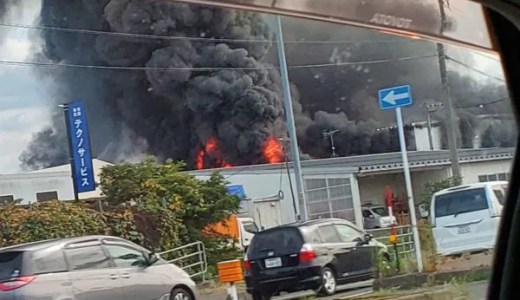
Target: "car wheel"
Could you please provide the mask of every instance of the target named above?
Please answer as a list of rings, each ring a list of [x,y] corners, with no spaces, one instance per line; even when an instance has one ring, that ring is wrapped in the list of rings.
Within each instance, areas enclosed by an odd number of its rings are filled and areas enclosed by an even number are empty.
[[[333,295],[336,291],[337,284],[335,275],[333,270],[328,267],[324,267],[321,272],[322,276],[322,283],[319,292],[320,294],[328,296]]]
[[[253,300],[269,300],[270,298],[270,297],[259,292],[253,292],[252,295]]]
[[[194,300],[190,292],[183,288],[175,288],[172,292],[170,298],[170,300]]]

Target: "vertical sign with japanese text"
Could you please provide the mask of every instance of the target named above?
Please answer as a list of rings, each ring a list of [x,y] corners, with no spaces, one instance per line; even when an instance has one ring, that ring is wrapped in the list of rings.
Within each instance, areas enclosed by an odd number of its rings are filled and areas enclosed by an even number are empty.
[[[67,105],[67,113],[69,136],[71,164],[73,174],[72,175],[77,193],[87,192],[95,190],[94,170],[93,169],[87,122],[86,111],[82,102],[78,101],[76,102],[72,102]]]

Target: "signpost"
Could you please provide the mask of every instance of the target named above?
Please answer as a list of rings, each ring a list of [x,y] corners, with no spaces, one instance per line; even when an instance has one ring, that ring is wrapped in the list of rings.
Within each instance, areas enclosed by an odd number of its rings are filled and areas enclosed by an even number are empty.
[[[78,101],[63,105],[65,116],[67,129],[67,133],[69,145],[70,159],[75,199],[78,200],[78,194],[96,190],[90,143],[87,123],[86,110],[82,102]]]
[[[400,146],[403,163],[403,167],[409,210],[413,236],[418,269],[419,273],[423,271],[423,266],[420,242],[415,211],[415,205],[413,195],[406,145],[401,111],[401,107],[412,105],[412,97],[410,85],[403,85],[379,90],[378,95],[380,107],[382,110],[395,109],[396,114],[399,137]]]

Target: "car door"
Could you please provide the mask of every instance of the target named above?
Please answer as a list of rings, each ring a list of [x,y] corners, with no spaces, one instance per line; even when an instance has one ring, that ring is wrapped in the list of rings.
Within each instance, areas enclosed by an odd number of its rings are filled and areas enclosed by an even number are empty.
[[[167,285],[167,281],[168,277],[160,267],[154,265],[150,266],[147,261],[145,254],[144,249],[140,249],[128,243],[120,242],[116,242],[104,240],[103,245],[110,257],[114,266],[113,271],[118,273],[121,279],[125,299],[142,300],[150,300],[167,299],[168,295],[173,287]]]
[[[121,300],[125,299],[119,275],[111,269],[110,259],[105,253],[99,240],[68,245],[64,250],[69,269],[69,275],[72,285],[72,290],[76,300]]]
[[[372,246],[365,242],[365,233],[351,226],[346,224],[334,224],[335,231],[337,231],[344,248],[350,252],[349,258],[352,260],[348,264],[344,276],[347,277],[355,277],[365,275],[373,272],[374,268],[373,259],[374,255]]]
[[[342,243],[340,238],[337,232],[331,223],[330,224],[318,226],[318,231],[322,241],[321,247],[325,249],[328,253],[328,255],[331,259],[331,262],[337,272],[337,278],[340,279],[350,272],[349,270],[352,269],[353,257],[352,258],[353,253],[351,251],[352,244],[348,246],[346,243]]]

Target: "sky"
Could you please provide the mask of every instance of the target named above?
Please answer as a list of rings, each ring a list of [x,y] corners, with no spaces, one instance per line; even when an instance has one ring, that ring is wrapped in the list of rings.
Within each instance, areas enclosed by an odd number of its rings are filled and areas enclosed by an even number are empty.
[[[18,66],[10,66],[0,63],[0,174],[21,172],[19,165],[18,157],[23,151],[31,139],[32,135],[42,128],[49,120],[48,108],[46,104],[52,102],[47,99],[46,87],[54,83],[51,78],[43,78],[35,73],[32,67]],[[31,54],[38,51],[39,39],[32,35],[37,32],[24,29],[13,29],[0,26],[0,61],[31,61]],[[462,61],[473,64],[475,68],[486,71],[495,76],[502,77],[502,71],[498,62],[498,57],[491,54],[474,55],[471,59],[460,54],[457,47],[449,47],[447,52]],[[31,1],[31,6],[25,6],[23,11],[13,13],[10,22],[18,24],[35,24],[39,9],[39,1]],[[472,72],[467,69],[449,66],[463,72]],[[476,74],[470,74],[474,76],[483,76]]]

